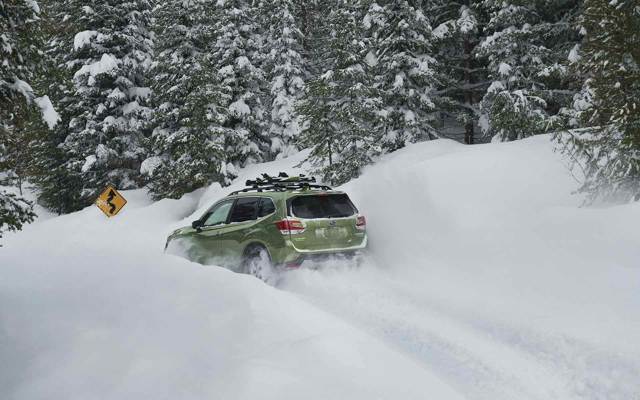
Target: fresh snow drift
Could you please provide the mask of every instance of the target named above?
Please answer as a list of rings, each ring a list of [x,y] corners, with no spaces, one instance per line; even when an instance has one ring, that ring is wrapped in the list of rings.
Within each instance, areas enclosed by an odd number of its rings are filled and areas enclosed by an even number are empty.
[[[165,238],[172,229],[189,223],[211,203],[260,173],[295,172],[307,153],[245,169],[231,187],[212,186],[180,199],[152,203],[142,191],[123,191],[129,203],[117,217],[107,220],[96,207],[35,223],[18,234],[8,235],[0,254],[0,386],[6,399],[162,398],[287,399],[632,399],[640,393],[640,237],[637,233],[640,203],[610,208],[579,208],[580,198],[571,194],[576,184],[545,136],[512,143],[466,146],[444,140],[413,145],[383,158],[344,188],[367,218],[371,249],[368,263],[360,267],[331,262],[318,270],[304,269],[283,274],[276,287],[214,266],[202,266],[162,252]]]

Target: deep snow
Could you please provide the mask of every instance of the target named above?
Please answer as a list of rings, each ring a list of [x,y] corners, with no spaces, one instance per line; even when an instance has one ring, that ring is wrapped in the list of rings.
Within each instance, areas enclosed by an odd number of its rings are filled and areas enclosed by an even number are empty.
[[[142,191],[124,191],[129,202],[120,215],[108,221],[95,206],[71,215],[41,220],[17,234],[7,235],[0,257],[0,387],[5,399],[155,398],[278,399],[632,399],[640,395],[640,236],[637,232],[640,204],[601,208],[579,208],[580,198],[570,193],[576,185],[545,135],[513,143],[465,146],[446,140],[413,145],[386,157],[344,188],[367,217],[372,255],[362,267],[332,263],[319,270],[304,269],[283,274],[275,288],[249,277],[212,266],[201,266],[161,252],[167,232],[194,219],[208,204],[262,172],[293,171],[305,154],[245,169],[232,188],[213,186],[176,201],[151,202]]]

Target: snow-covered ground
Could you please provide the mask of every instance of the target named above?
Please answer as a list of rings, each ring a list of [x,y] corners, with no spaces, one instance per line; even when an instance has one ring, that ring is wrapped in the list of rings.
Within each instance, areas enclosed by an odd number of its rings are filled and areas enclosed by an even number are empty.
[[[3,399],[203,399],[580,399],[635,400],[640,394],[640,204],[580,209],[580,197],[570,194],[576,185],[545,136],[512,143],[465,146],[446,140],[417,144],[388,156],[344,187],[367,217],[371,248],[369,259],[362,267],[332,263],[319,270],[302,269],[282,275],[276,287],[214,266],[202,266],[162,252],[166,234],[187,223],[208,204],[262,172],[293,171],[305,154],[246,169],[232,188],[213,186],[180,199],[151,202],[142,191],[123,192],[129,202],[119,216],[107,220],[95,206],[74,214],[39,221],[17,234],[8,234],[0,253],[0,390]]]

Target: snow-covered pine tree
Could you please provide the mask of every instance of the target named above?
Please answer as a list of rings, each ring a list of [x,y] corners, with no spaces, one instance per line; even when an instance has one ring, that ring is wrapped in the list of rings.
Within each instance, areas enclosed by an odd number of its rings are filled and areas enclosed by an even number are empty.
[[[92,199],[82,196],[85,184],[81,171],[67,168],[68,154],[62,146],[69,133],[69,123],[74,118],[75,105],[78,100],[73,79],[73,70],[66,64],[73,45],[75,35],[78,29],[67,8],[70,4],[53,0],[41,0],[40,4],[46,17],[43,21],[43,31],[47,40],[44,57],[46,74],[39,74],[34,83],[44,93],[48,93],[51,101],[56,107],[59,122],[52,128],[44,127],[42,123],[33,122],[33,129],[36,133],[36,138],[30,142],[28,149],[30,163],[29,180],[37,187],[38,203],[59,214],[72,212],[84,208]]]
[[[215,105],[219,103],[228,104],[228,100],[216,93],[216,71],[212,66],[210,52],[216,39],[213,28],[216,18],[215,0],[171,0],[154,9],[155,31],[155,61],[151,72],[153,93],[152,97],[155,108],[152,124],[153,130],[150,142],[151,156],[141,164],[143,172],[148,178],[150,192],[156,198],[179,198],[184,194],[223,178],[221,172],[225,131],[221,126],[225,117],[218,112]]]
[[[302,55],[304,62],[304,66],[305,82],[309,80],[317,78],[327,67],[324,62],[326,60],[324,56],[326,47],[325,43],[331,29],[330,22],[327,17],[327,11],[334,7],[336,0],[293,0],[294,12],[294,17],[302,33]]]
[[[433,33],[440,72],[437,90],[438,97],[436,100],[440,109],[443,125],[439,130],[446,136],[448,129],[464,129],[464,143],[473,144],[476,139],[476,129],[480,113],[480,102],[490,83],[486,77],[486,66],[484,62],[476,57],[477,48],[482,39],[482,34],[486,20],[481,8],[477,7],[478,3],[470,0],[440,0],[435,3],[430,3],[425,6],[425,12],[430,18],[434,27]]]
[[[0,60],[0,128],[9,129],[16,121],[16,111],[20,110],[24,105],[31,105],[35,97],[33,90],[29,82],[33,80],[39,67],[40,53],[42,49],[42,36],[40,30],[40,9],[37,2],[26,0],[0,0]]]
[[[15,159],[11,158],[16,143],[16,138],[13,134],[15,126],[8,128],[7,122],[14,122],[12,121],[3,121],[3,127],[0,127],[0,240],[2,237],[3,232],[20,230],[22,226],[34,220],[35,216],[32,203],[25,199],[21,192],[21,184],[16,181],[19,176],[15,172]],[[27,109],[27,111],[33,112],[33,110]],[[24,118],[24,114],[19,117]]]
[[[324,180],[333,184],[341,184],[359,175],[361,168],[370,163],[373,157],[381,151],[377,111],[379,111],[380,101],[373,86],[373,75],[367,59],[370,49],[362,21],[367,8],[361,2],[347,1],[338,1],[327,16],[331,29],[325,41],[325,61],[330,67],[321,76],[309,82],[307,90],[298,109],[304,121],[300,144],[313,148],[308,159],[317,166]]]
[[[264,70],[268,78],[270,94],[269,98],[270,114],[270,121],[269,134],[271,143],[270,150],[270,159],[281,155],[285,156],[296,150],[294,141],[300,131],[300,123],[299,118],[295,111],[295,104],[301,96],[304,90],[304,64],[302,54],[303,35],[293,14],[294,8],[293,0],[263,0],[260,4],[260,12],[262,24],[266,30],[264,45],[265,58],[264,63]]]
[[[577,64],[579,70],[588,78],[582,92],[575,96],[574,109],[580,127],[556,136],[564,145],[564,149],[581,168],[586,179],[579,191],[587,194],[587,202],[640,200],[640,3],[636,0],[609,1],[605,0],[586,0],[580,23],[585,36],[579,52],[575,52],[571,57]]]
[[[222,169],[225,176],[233,176],[236,168],[255,162],[260,162],[268,158],[271,143],[268,136],[268,113],[265,107],[267,88],[266,76],[262,68],[263,62],[260,51],[262,41],[256,20],[257,9],[248,0],[219,0],[217,4],[218,18],[215,25],[215,42],[212,53],[213,67],[216,72],[216,97],[212,98],[216,103],[216,113],[220,115],[221,127],[225,131],[224,151],[226,162]]]
[[[41,119],[36,106],[42,99],[35,98],[34,81],[41,74],[44,42],[41,27],[42,23],[40,6],[36,2],[20,1],[0,1],[0,63],[0,130],[2,130],[2,155],[5,172],[5,185],[10,179],[17,183],[20,192],[22,192],[22,183],[26,177],[26,170],[29,163],[25,148],[32,139],[32,132],[29,128],[30,122]]]
[[[514,140],[533,135],[547,132],[550,128],[554,128],[555,116],[561,108],[569,104],[579,86],[579,82],[568,67],[567,55],[580,39],[572,23],[579,9],[580,1],[574,0],[527,2],[516,0],[483,0],[481,6],[490,16],[487,26],[487,35],[478,48],[478,56],[488,59],[489,79],[493,81],[482,101],[481,107],[482,111],[481,124],[483,131],[497,140]]]
[[[39,67],[38,63],[42,49],[42,39],[40,31],[40,10],[36,0],[0,0],[0,195],[0,239],[3,231],[13,231],[21,229],[24,224],[32,221],[35,217],[30,203],[22,197],[7,190],[7,186],[13,186],[14,171],[11,171],[16,164],[15,152],[11,145],[22,141],[15,136],[25,123],[35,103],[35,95],[30,83],[33,79]]]
[[[33,211],[32,204],[23,197],[15,193],[3,189],[0,193],[0,239],[2,238],[3,232],[10,231],[16,231],[21,230],[24,225],[33,221],[36,216]],[[0,167],[2,162],[0,159]]]
[[[376,78],[375,87],[380,92],[382,100],[382,115],[384,122],[382,144],[386,150],[391,151],[403,147],[407,142],[418,141],[438,137],[433,126],[433,113],[435,105],[431,95],[437,83],[436,62],[433,56],[433,39],[431,26],[423,12],[423,2],[419,0],[386,0],[371,4],[363,23],[370,29],[375,51],[370,60],[376,65]]]
[[[69,123],[69,133],[64,142],[68,169],[81,174],[85,186],[82,194],[85,199],[90,199],[108,182],[122,188],[130,188],[140,186],[140,165],[145,156],[142,146],[144,124],[149,116],[149,110],[145,105],[150,92],[146,78],[152,55],[152,35],[149,29],[151,17],[151,5],[149,0],[108,0],[89,3],[79,0],[67,0],[65,7],[70,13],[66,18],[72,20],[79,31],[75,34],[72,48],[68,48],[64,63],[74,71],[74,103],[69,105],[72,117]]]

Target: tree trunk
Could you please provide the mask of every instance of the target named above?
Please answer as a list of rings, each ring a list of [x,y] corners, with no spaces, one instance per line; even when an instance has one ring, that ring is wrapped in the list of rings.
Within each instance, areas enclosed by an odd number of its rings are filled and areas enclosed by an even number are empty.
[[[464,71],[464,80],[466,88],[471,88],[473,81],[471,72],[472,68],[472,45],[466,34],[463,40],[464,52],[464,63],[465,67]],[[474,136],[473,115],[468,115],[465,124],[465,129],[464,144],[474,144]],[[472,89],[466,89],[464,93],[464,100],[467,106],[471,106],[473,102],[473,93]]]

